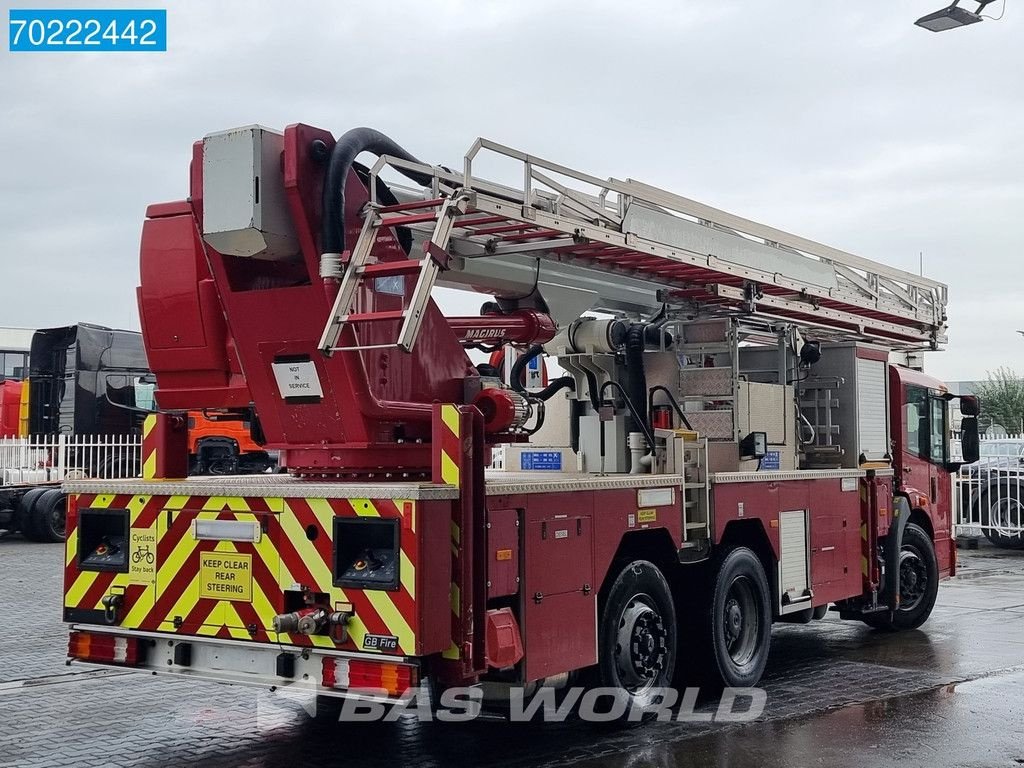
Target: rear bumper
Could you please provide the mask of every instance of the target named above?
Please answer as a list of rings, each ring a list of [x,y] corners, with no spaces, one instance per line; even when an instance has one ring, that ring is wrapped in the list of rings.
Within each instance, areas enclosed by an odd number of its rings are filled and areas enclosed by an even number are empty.
[[[193,636],[179,637],[158,633],[124,630],[86,625],[71,625],[69,630],[122,638],[134,638],[140,645],[139,661],[132,665],[72,659],[68,662],[92,667],[111,668],[235,685],[240,685],[278,691],[294,690],[312,694],[379,702],[398,702],[401,694],[392,695],[381,689],[354,689],[346,686],[348,663],[352,661],[409,665],[418,668],[418,660],[378,654],[363,654],[285,645],[270,645],[262,643]],[[334,686],[323,686],[325,659],[332,665],[336,682]]]

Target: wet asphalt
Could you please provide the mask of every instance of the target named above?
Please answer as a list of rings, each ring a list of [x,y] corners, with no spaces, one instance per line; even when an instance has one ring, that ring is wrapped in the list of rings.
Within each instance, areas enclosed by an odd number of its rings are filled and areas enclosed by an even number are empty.
[[[378,724],[313,722],[300,705],[265,691],[65,666],[66,631],[60,620],[60,546],[30,544],[12,536],[0,544],[0,766],[143,766],[192,765],[274,767],[282,765],[355,766],[581,766],[607,768],[626,766],[978,766],[1024,765],[1024,554],[986,547],[961,553],[960,575],[942,585],[934,615],[920,630],[893,635],[830,616],[806,626],[777,625],[763,686],[768,701],[762,717],[752,723],[653,723],[629,729],[596,729],[590,724],[419,723],[411,719]]]

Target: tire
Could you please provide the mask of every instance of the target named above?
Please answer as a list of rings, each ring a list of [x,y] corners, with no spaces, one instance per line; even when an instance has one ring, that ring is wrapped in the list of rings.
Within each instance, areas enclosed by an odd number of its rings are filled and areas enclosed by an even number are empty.
[[[710,577],[710,594],[699,620],[699,644],[706,681],[716,686],[735,687],[753,687],[760,680],[769,656],[771,642],[772,610],[769,584],[761,561],[750,548],[736,547],[725,552],[715,564]]]
[[[939,573],[933,542],[924,530],[914,523],[908,523],[904,532],[901,547],[900,570],[900,582],[901,586],[900,607],[892,618],[888,612],[865,615],[862,619],[864,623],[874,628],[891,631],[900,631],[918,628],[927,621],[934,607],[938,591]]]
[[[40,541],[41,534],[36,531],[33,511],[40,497],[48,491],[54,489],[42,488],[32,488],[22,496],[18,508],[18,513],[19,527],[24,537],[29,540],[34,541]]]
[[[1021,487],[1018,482],[995,483],[995,489],[992,485],[983,493],[979,501],[981,522],[984,535],[994,546],[1010,549],[1024,549],[1024,533],[1002,533],[997,529],[1021,529],[1024,525],[1024,502],[1021,498]]]
[[[37,499],[31,512],[32,526],[39,541],[54,543],[65,541],[67,497],[60,489],[50,489]]]
[[[624,718],[634,708],[641,708],[653,703],[657,697],[657,689],[671,686],[677,658],[677,619],[671,591],[664,575],[658,567],[646,560],[635,560],[623,564],[615,575],[599,604],[598,647],[598,663],[594,682],[597,686],[615,688],[622,691],[627,703]]]

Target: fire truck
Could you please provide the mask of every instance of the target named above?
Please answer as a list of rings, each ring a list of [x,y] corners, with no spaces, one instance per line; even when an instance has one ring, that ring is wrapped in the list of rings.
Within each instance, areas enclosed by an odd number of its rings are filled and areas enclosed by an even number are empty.
[[[298,123],[280,132],[255,125],[209,135],[194,144],[187,198],[149,206],[141,240],[140,315],[162,413],[146,420],[142,480],[70,481],[64,600],[71,660],[269,688],[310,687],[323,696],[399,698],[413,687],[480,686],[489,702],[514,687],[610,686],[641,706],[659,689],[701,676],[726,686],[753,686],[765,670],[773,622],[810,622],[829,610],[884,630],[914,629],[928,620],[940,581],[955,572],[951,472],[977,455],[977,400],[961,397],[963,455],[950,454],[947,387],[914,366],[946,341],[946,285],[733,215],[634,180],[597,177],[479,138],[457,169],[424,163],[378,131],[360,127],[341,135]],[[284,475],[187,477],[187,411],[248,409],[255,404],[262,444],[280,452]],[[475,316],[444,316],[431,294],[439,285],[493,296]],[[540,390],[523,385],[525,366],[546,357],[563,371]],[[531,452],[531,437],[557,413],[565,447]],[[514,448],[519,461],[488,469],[494,447]],[[475,361],[506,349],[510,367]],[[500,181],[481,176],[480,166],[505,168]]]

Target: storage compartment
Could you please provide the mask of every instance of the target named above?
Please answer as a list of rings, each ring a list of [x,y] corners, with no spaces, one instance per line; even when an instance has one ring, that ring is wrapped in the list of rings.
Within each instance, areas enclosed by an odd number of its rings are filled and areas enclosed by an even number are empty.
[[[514,509],[488,510],[487,539],[488,560],[487,575],[488,599],[516,594],[519,589],[519,536],[518,511]]]
[[[820,466],[856,468],[866,463],[889,462],[889,400],[886,351],[866,344],[822,344],[820,361],[812,367],[800,390],[800,411],[813,427],[815,434],[813,448],[806,451],[809,457],[817,454]]]
[[[128,510],[95,509],[80,509],[78,528],[78,546],[79,568],[83,570],[100,571],[127,572],[129,563],[128,542],[129,517]]]
[[[399,520],[390,519],[342,518],[337,516],[334,521],[334,585],[349,588],[387,590],[397,590],[399,583]]]

